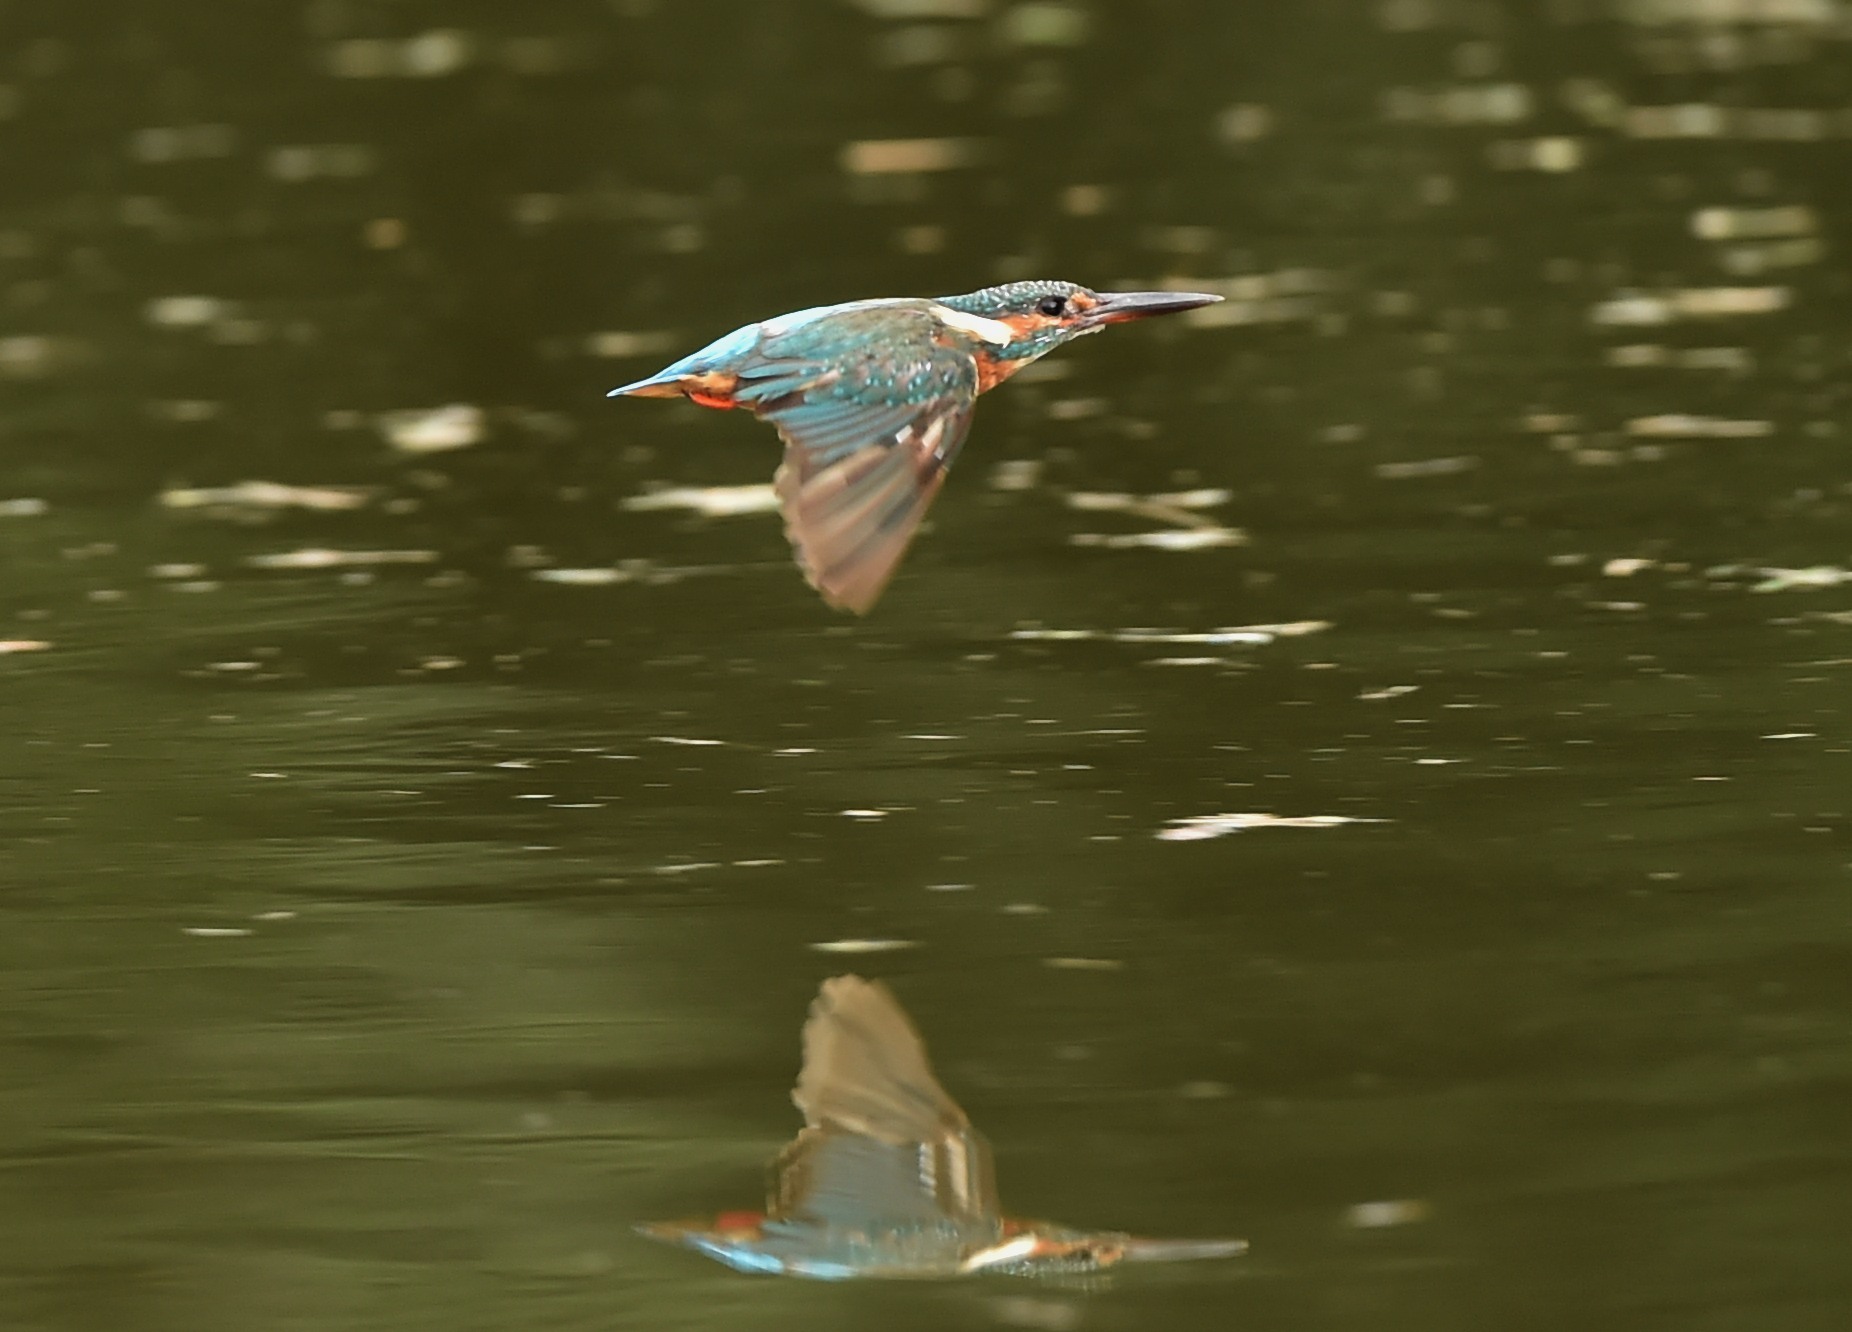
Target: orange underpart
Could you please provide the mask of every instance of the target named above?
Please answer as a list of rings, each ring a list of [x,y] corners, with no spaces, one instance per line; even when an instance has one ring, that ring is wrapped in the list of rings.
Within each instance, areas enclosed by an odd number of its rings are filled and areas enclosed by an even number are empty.
[[[734,393],[737,389],[739,380],[737,375],[720,372],[714,372],[702,375],[685,377],[680,381],[682,390],[690,400],[704,407],[723,410],[735,407]]]
[[[978,384],[978,392],[985,392],[1007,379],[1028,362],[1026,359],[1005,360],[981,355],[977,358]]]
[[[715,1218],[714,1229],[722,1233],[747,1232],[758,1230],[764,1219],[761,1213],[746,1211],[729,1211],[721,1213]]]

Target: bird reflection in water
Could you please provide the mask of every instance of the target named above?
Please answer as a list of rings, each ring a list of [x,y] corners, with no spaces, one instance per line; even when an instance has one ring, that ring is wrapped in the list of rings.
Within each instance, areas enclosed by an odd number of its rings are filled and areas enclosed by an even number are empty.
[[[1128,1262],[1230,1258],[1247,1251],[1243,1239],[1160,1240],[1009,1218],[1000,1209],[988,1143],[936,1080],[919,1034],[886,986],[854,976],[825,980],[803,1031],[803,1064],[793,1095],[806,1125],[775,1161],[765,1212],[729,1211],[709,1220],[649,1223],[639,1228],[644,1235],[692,1248],[742,1271],[835,1280],[855,1278],[946,1278],[993,1271],[1023,1275],[1086,1273]]]

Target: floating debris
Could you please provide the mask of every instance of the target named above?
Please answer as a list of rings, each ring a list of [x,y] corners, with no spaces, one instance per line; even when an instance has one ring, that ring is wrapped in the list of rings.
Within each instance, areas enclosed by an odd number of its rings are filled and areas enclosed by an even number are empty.
[[[238,135],[230,124],[196,124],[192,125],[145,128],[134,132],[129,139],[128,154],[136,160],[150,165],[162,165],[176,162],[204,160],[229,156],[236,150]]]
[[[1045,465],[1042,459],[1012,459],[1001,461],[993,467],[988,483],[992,490],[1007,492],[1022,492],[1032,490],[1040,483]]]
[[[1517,83],[1477,83],[1449,85],[1432,88],[1394,87],[1387,90],[1382,99],[1383,114],[1387,120],[1406,123],[1452,125],[1493,124],[1511,124],[1529,119],[1535,112],[1536,98],[1528,87]]]
[[[375,492],[370,488],[330,486],[320,487],[298,486],[260,480],[247,480],[230,486],[201,488],[173,487],[161,492],[157,501],[164,507],[174,509],[217,508],[267,509],[301,508],[322,511],[353,510],[364,506]]]
[[[636,575],[628,570],[616,567],[590,567],[586,568],[545,568],[532,571],[530,575],[534,580],[568,586],[609,586],[635,581]]]
[[[158,327],[177,328],[201,327],[215,323],[229,316],[234,308],[231,302],[215,297],[203,295],[179,295],[157,298],[148,302],[144,308],[144,316],[149,323]]]
[[[1324,829],[1351,824],[1388,822],[1382,819],[1330,815],[1282,816],[1265,813],[1225,813],[1170,820],[1169,826],[1153,834],[1158,840],[1179,841],[1209,840],[1236,832],[1262,828]]]
[[[371,174],[377,167],[377,154],[369,145],[346,143],[338,144],[287,145],[271,149],[265,156],[265,169],[272,178],[289,183],[299,183],[320,178],[335,179],[353,179]]]
[[[1105,972],[1122,972],[1126,966],[1124,961],[1117,959],[1072,956],[1044,957],[1041,964],[1046,968],[1058,970]]]
[[[1214,134],[1222,143],[1230,145],[1242,145],[1255,142],[1269,136],[1275,128],[1276,118],[1272,108],[1263,104],[1243,103],[1228,106],[1216,115],[1213,122]]]
[[[244,562],[249,567],[263,569],[319,569],[369,567],[435,563],[439,557],[438,552],[431,550],[340,550],[325,548],[303,548],[298,550],[246,557]]]
[[[1426,1201],[1417,1199],[1401,1199],[1356,1203],[1345,1211],[1345,1224],[1358,1229],[1376,1229],[1416,1223],[1428,1219],[1431,1214],[1431,1206]]]
[[[449,404],[433,408],[399,410],[380,414],[376,419],[377,426],[388,443],[402,452],[420,454],[448,451],[476,444],[484,438],[486,431],[486,415],[481,407],[469,404]]]
[[[472,65],[477,55],[477,44],[471,33],[455,29],[433,29],[406,39],[354,38],[333,42],[327,49],[325,59],[327,72],[337,78],[370,79],[393,78],[438,78],[458,73]]]
[[[1761,568],[1754,571],[1763,577],[1748,589],[1755,593],[1768,593],[1795,590],[1815,590],[1835,587],[1852,582],[1852,571],[1841,567],[1821,565],[1801,568]]]
[[[844,955],[864,955],[909,950],[920,946],[918,941],[892,938],[846,938],[829,941],[813,942],[807,946],[813,951],[827,954]]]
[[[1197,525],[1204,521],[1193,511],[1223,505],[1232,500],[1233,492],[1223,488],[1201,488],[1195,490],[1142,495],[1120,492],[1071,492],[1065,497],[1068,507],[1084,511],[1123,511],[1149,516],[1159,512],[1168,520],[1179,521],[1186,525]]]
[[[1774,434],[1774,425],[1770,421],[1753,419],[1739,420],[1684,414],[1661,414],[1628,420],[1626,428],[1628,434],[1638,437],[1703,439],[1734,439],[1765,438]]]
[[[205,938],[238,938],[251,936],[255,931],[242,927],[182,927],[182,932],[192,937]]]
[[[1465,455],[1401,462],[1389,462],[1376,465],[1372,471],[1378,478],[1390,480],[1413,479],[1458,474],[1476,469],[1482,464],[1477,456]]]
[[[1502,141],[1492,144],[1488,150],[1489,159],[1495,168],[1503,170],[1528,170],[1549,173],[1564,173],[1580,169],[1587,161],[1587,149],[1584,140],[1571,136],[1544,136],[1535,138]]]
[[[45,500],[38,498],[21,498],[0,501],[0,518],[8,518],[41,516],[49,511],[49,505]]]
[[[886,818],[891,811],[881,809],[867,808],[851,808],[840,811],[841,816],[861,821],[876,821]]]
[[[746,484],[742,485],[706,487],[666,487],[623,499],[621,506],[625,511],[638,512],[675,509],[686,509],[707,517],[723,517],[775,512],[780,504],[772,484]]]
[[[1070,536],[1069,540],[1074,546],[1114,549],[1148,549],[1182,552],[1247,545],[1249,539],[1243,530],[1216,526],[1177,530],[1173,529],[1124,534],[1078,533]]]
[[[1012,631],[1009,637],[1014,640],[1068,642],[1101,641],[1135,644],[1242,646],[1263,646],[1282,638],[1303,636],[1331,629],[1333,622],[1318,620],[1241,626],[1194,632],[1136,628],[1105,631],[1081,629],[1020,629]]]
[[[1711,287],[1677,289],[1655,293],[1633,291],[1623,292],[1595,306],[1590,315],[1594,324],[1609,326],[1652,326],[1692,319],[1710,319],[1773,313],[1788,308],[1791,302],[1791,290],[1783,286]]]
[[[1761,208],[1706,207],[1693,213],[1691,219],[1691,233],[1699,239],[1716,241],[1789,237],[1813,234],[1819,230],[1818,213],[1805,204]]]
[[[1748,348],[1735,346],[1677,347],[1649,343],[1616,345],[1607,349],[1605,359],[1608,365],[1620,368],[1666,368],[1748,374],[1755,369],[1755,357]]]
[[[50,649],[53,645],[49,641],[16,639],[12,640],[0,639],[0,655],[7,655],[42,651]]]
[[[1381,689],[1359,693],[1356,697],[1361,701],[1381,701],[1404,696],[1418,691],[1421,686],[1413,685],[1393,685]]]
[[[922,138],[910,139],[853,141],[845,145],[841,155],[842,168],[851,175],[916,174],[954,170],[975,165],[982,156],[982,141],[968,138]]]

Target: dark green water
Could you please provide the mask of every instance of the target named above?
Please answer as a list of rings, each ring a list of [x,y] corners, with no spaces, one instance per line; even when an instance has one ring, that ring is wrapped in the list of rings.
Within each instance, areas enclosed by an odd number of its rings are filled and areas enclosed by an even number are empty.
[[[1180,0],[1150,4],[621,0],[11,3],[0,21],[0,1078],[0,1325],[12,1332],[318,1329],[1011,1327],[1836,1332],[1852,1323],[1852,717],[1852,469],[1847,459],[1852,7],[1834,0]],[[933,524],[869,620],[828,613],[789,566],[776,519],[621,507],[650,488],[764,482],[777,442],[747,418],[599,395],[746,320],[859,295],[951,292],[1029,274],[1114,286],[1219,284],[1221,322],[1150,324],[1087,340],[988,398]],[[1096,1291],[999,1281],[923,1287],[755,1281],[631,1236],[636,1220],[755,1203],[762,1164],[796,1126],[787,1098],[804,1008],[819,979],[850,967],[889,979],[928,1035],[945,1081],[994,1140],[1005,1199],[1024,1213],[1156,1234],[1246,1234],[1244,1263],[1129,1274]],[[1177,521],[1072,503],[1070,494],[1227,490],[1195,515],[1248,541],[1170,551],[1100,542]],[[1170,822],[1223,813],[1371,820],[1163,840]],[[257,480],[311,488],[322,509],[185,493]],[[405,452],[403,413],[450,405],[449,450]],[[915,138],[945,169],[880,173],[885,141]],[[1310,622],[1320,630],[1250,643],[1210,630]],[[913,947],[845,958],[812,945],[861,938]]]

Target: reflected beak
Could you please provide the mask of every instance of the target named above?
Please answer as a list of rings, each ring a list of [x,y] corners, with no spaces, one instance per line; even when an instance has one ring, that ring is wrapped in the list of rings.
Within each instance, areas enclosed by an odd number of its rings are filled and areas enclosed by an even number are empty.
[[[1247,1241],[1238,1239],[1206,1240],[1174,1239],[1169,1240],[1132,1238],[1124,1243],[1122,1261],[1133,1262],[1171,1262],[1213,1260],[1237,1257],[1248,1251]]]
[[[1139,292],[1101,293],[1098,305],[1084,315],[1082,321],[1083,327],[1095,327],[1189,310],[1222,301],[1222,296],[1208,293],[1147,291]]]

